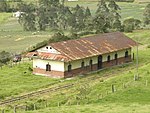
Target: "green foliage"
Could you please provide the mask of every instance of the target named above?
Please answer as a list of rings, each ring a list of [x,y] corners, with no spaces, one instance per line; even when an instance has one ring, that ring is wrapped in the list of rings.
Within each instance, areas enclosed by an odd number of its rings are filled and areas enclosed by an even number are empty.
[[[20,3],[18,6],[19,10],[22,12],[23,12],[19,18],[19,22],[23,27],[25,31],[32,31],[36,30],[35,23],[36,18],[35,17],[35,7],[31,2],[30,4]]]
[[[116,4],[114,0],[110,0],[108,6],[110,10],[110,17],[109,15],[110,19],[110,25],[111,29],[113,29],[117,31],[121,31],[122,27],[121,22],[120,20],[121,16],[119,13],[119,9],[120,10],[122,9]]]
[[[3,51],[1,52],[0,53],[0,63],[5,64],[9,61],[11,60],[11,54],[9,52]]]
[[[146,25],[150,24],[150,2],[145,8],[143,15],[144,16],[143,20],[145,25]]]
[[[127,32],[131,32],[135,29],[136,29],[140,28],[141,22],[140,20],[132,18],[130,18],[125,20],[124,21],[123,23],[124,27],[124,31]]]
[[[7,12],[9,10],[9,6],[5,0],[1,0],[0,3],[0,12]]]

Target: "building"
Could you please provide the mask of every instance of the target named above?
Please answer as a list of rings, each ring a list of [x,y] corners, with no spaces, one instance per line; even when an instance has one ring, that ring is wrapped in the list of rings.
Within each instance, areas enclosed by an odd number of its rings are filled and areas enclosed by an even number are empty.
[[[34,74],[50,76],[50,77],[59,78],[65,78],[74,76],[80,74],[88,73],[89,72],[98,70],[116,65],[125,64],[123,63],[131,62],[132,60],[131,53],[132,55],[132,50],[131,50],[133,46],[136,46],[136,42],[126,36],[122,33],[118,32],[113,32],[115,33],[109,33],[92,36],[87,37],[78,39],[59,42],[50,44],[37,50],[37,51],[33,53],[33,71]],[[32,53],[28,53],[31,55]]]

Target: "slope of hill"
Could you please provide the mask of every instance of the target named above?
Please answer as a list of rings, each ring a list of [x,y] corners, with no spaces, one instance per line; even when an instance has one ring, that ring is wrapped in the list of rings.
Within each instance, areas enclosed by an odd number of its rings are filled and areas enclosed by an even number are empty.
[[[150,84],[150,73],[149,69],[150,65],[150,60],[149,62],[150,57],[149,53],[150,49],[149,47],[150,37],[149,30],[139,30],[132,33],[128,33],[126,34],[135,40],[139,40],[142,45],[139,46],[139,75],[140,77],[138,81],[134,81],[134,76],[136,73],[136,68],[135,63],[136,61],[132,64],[122,66],[118,67],[114,67],[110,69],[103,70],[99,72],[91,74],[85,77],[77,77],[71,80],[64,80],[59,85],[67,83],[77,83],[72,88],[68,89],[64,89],[59,92],[53,93],[49,93],[18,102],[17,105],[27,104],[27,106],[31,109],[25,112],[21,109],[17,109],[17,112],[26,113],[48,113],[50,112],[55,113],[59,112],[64,113],[78,113],[82,112],[89,113],[93,112],[100,113],[98,112],[115,113],[149,113],[150,111],[149,106],[150,108],[150,96],[149,98],[150,90],[149,88]],[[24,71],[28,69],[28,66],[18,65],[18,67],[14,67],[9,70],[14,70],[7,72],[8,68],[3,70],[2,75],[0,80],[5,81],[7,80],[7,86],[5,82],[1,82],[1,90],[5,95],[5,97],[10,95],[11,91],[12,96],[22,93],[25,88],[26,92],[41,88],[48,85],[46,84],[51,82],[51,80],[44,82],[47,78],[41,77],[37,77],[30,75],[27,71],[27,74],[21,75]],[[13,107],[16,103],[11,105],[11,107],[3,109],[9,109],[8,112],[13,113]],[[18,70],[18,75],[15,75],[15,79],[12,79],[12,73],[17,73]],[[15,81],[21,81],[18,82],[20,87],[18,88],[17,84],[15,84]],[[112,93],[112,84],[115,88],[114,93]],[[33,104],[35,104],[37,110],[32,110],[34,109]],[[36,86],[30,88],[31,84]],[[6,93],[5,90],[7,87],[8,91]],[[97,79],[89,79],[93,77]],[[12,89],[17,87],[17,90]],[[45,109],[45,102],[47,107]],[[12,87],[8,88],[11,84]],[[136,53],[136,47],[134,51]],[[23,78],[27,78],[25,79],[22,81]],[[30,81],[30,76],[32,81]],[[35,84],[38,82],[37,86]]]

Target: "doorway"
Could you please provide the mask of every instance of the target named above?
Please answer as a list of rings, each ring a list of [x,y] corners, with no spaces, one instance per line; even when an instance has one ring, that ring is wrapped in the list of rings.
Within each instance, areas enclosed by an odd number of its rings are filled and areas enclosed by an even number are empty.
[[[102,55],[99,55],[98,58],[98,69],[102,69]]]

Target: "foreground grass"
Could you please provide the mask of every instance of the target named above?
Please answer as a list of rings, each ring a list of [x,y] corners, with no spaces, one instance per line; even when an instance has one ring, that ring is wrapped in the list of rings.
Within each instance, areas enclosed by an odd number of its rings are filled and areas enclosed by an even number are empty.
[[[102,104],[101,103],[97,104],[93,104],[83,105],[77,106],[79,105],[70,106],[66,106],[56,107],[48,108],[44,110],[39,110],[35,112],[34,113],[149,113],[150,111],[149,109],[150,105],[134,104],[117,104],[113,103],[109,104],[110,103],[106,104]],[[28,113],[32,113],[34,112],[25,112]]]
[[[79,84],[78,84],[73,88],[69,90],[62,90],[60,93],[56,94],[55,93],[44,95],[39,97],[35,97],[32,99],[22,102],[25,104],[34,103],[38,106],[36,107],[40,110],[22,111],[20,112],[25,113],[50,113],[48,112],[55,113],[83,113],[81,112],[88,113],[92,113],[90,112],[99,113],[149,113],[150,111],[149,106],[150,108],[150,96],[149,98],[150,90],[149,88],[150,84],[150,70],[149,72],[150,63],[146,63],[147,57],[149,53],[146,51],[149,51],[150,49],[146,50],[140,51],[140,58],[146,58],[140,63],[145,62],[145,65],[144,65],[139,68],[139,72],[140,78],[137,82],[132,79],[134,78],[134,74],[136,74],[136,70],[134,69],[129,70],[125,72],[119,73],[115,76],[104,79],[102,75],[108,72],[108,75],[119,70],[123,70],[133,65],[133,64],[128,65],[124,67],[116,67],[112,69],[109,69],[101,71],[97,73],[91,74],[88,76],[100,76],[103,78],[102,79],[91,81],[92,80],[85,81],[85,83],[84,84],[80,84],[82,79],[79,79]],[[112,93],[111,88],[112,83],[114,85],[116,90],[115,93]],[[47,102],[47,108],[45,108],[45,99]],[[79,93],[81,90],[84,90],[84,93]],[[60,107],[57,107],[58,102],[60,103]],[[86,90],[81,87],[85,86]],[[12,112],[12,109],[8,110],[8,111]],[[146,86],[146,79],[148,84]],[[123,82],[125,85],[125,87],[123,87]],[[44,102],[41,101],[44,100]]]
[[[10,13],[0,13],[0,24],[1,24],[7,21],[8,19],[9,18],[13,15]]]
[[[5,98],[5,97],[17,95],[21,93],[32,92],[30,91],[36,90],[38,89],[47,87],[48,84],[52,83],[57,81],[57,79],[54,79],[46,77],[33,75],[31,71],[29,71],[29,67],[31,67],[31,63],[23,63],[25,64],[20,64],[11,68],[7,66],[6,66],[1,69],[0,70],[0,100]]]

